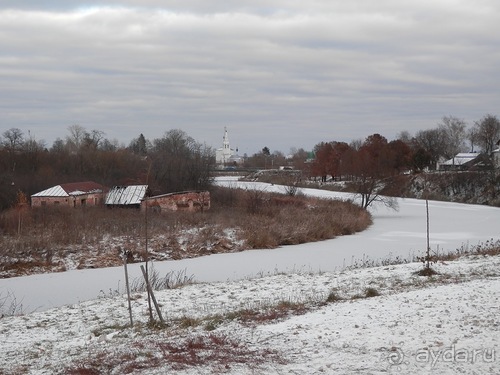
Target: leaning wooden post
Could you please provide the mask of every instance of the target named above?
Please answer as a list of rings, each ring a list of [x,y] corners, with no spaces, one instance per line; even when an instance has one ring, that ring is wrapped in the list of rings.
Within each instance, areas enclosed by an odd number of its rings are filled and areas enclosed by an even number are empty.
[[[127,293],[128,305],[129,314],[131,327],[133,327],[133,320],[132,313],[131,300],[129,282],[127,264],[127,258],[128,252],[124,250],[122,253],[124,266],[125,276],[125,280]]]
[[[145,269],[143,265],[140,266],[140,267],[144,277],[146,281],[146,285],[149,295],[150,295],[153,302],[158,315],[161,322],[163,324],[165,323],[161,313],[161,311],[155,297],[152,289],[149,282],[148,276]]]
[[[428,191],[427,177],[425,174],[425,192],[426,212],[426,225],[427,223],[426,230],[427,247],[426,252],[426,263],[425,268],[430,269],[430,256],[431,258],[430,249],[430,241],[429,212]]]

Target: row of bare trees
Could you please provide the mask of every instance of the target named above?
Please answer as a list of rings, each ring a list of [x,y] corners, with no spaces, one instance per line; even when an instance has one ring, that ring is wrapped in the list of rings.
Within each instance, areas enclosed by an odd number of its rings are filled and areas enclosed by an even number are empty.
[[[463,152],[483,152],[489,155],[496,146],[496,142],[500,139],[500,122],[496,116],[489,114],[469,126],[463,119],[452,116],[443,117],[435,128],[417,131],[414,135],[407,131],[403,131],[398,135],[397,140],[401,141],[409,147],[411,162],[409,166],[412,170],[434,169],[439,161],[445,159],[450,159],[458,153]],[[282,165],[291,165],[296,169],[302,169],[306,160],[311,159],[311,154],[303,149],[292,149],[288,156],[279,151],[270,152],[269,147],[264,147],[261,151],[251,156],[245,157],[244,166],[248,168],[260,168],[267,169]],[[355,140],[349,144],[340,145],[336,148],[348,146],[355,149],[359,148],[363,141]],[[314,153],[317,158],[318,150],[325,146],[326,142],[321,142],[315,146]],[[321,172],[315,176],[321,176]],[[400,150],[406,153],[407,150]],[[400,143],[400,147],[405,148]],[[393,144],[394,148],[398,146]]]
[[[209,181],[209,173],[215,163],[213,150],[197,142],[181,130],[176,129],[166,132],[164,136],[150,141],[141,134],[127,146],[108,140],[101,130],[87,130],[78,124],[68,127],[68,135],[63,139],[58,138],[51,147],[16,128],[3,132],[0,137],[0,209],[12,206],[19,190],[29,195],[51,186],[66,182],[93,180],[107,186],[119,184],[148,183],[155,193],[207,188]],[[406,169],[419,170],[426,168],[434,168],[439,160],[452,158],[457,152],[481,150],[490,154],[500,137],[500,123],[496,116],[486,115],[468,128],[464,121],[455,117],[444,117],[436,128],[418,131],[413,137],[409,132],[402,132],[396,141],[388,141],[377,133],[362,141],[355,141],[350,144],[339,142],[323,142],[314,147],[315,161],[312,165],[305,162],[311,159],[311,154],[302,149],[292,151],[292,160],[279,151],[271,153],[267,146],[262,151],[245,159],[245,166],[249,168],[275,168],[281,165],[291,165],[295,169],[306,169],[312,167],[307,173],[316,176],[356,176],[355,180],[373,184],[374,179],[364,179],[368,173],[377,176],[376,181]]]
[[[319,143],[315,148],[315,158],[310,171],[311,176],[320,176],[324,181],[328,175],[338,179],[349,179],[356,192],[360,194],[363,207],[367,207],[373,202],[379,200],[388,206],[394,206],[395,200],[378,195],[382,189],[386,188],[394,181],[393,177],[404,171],[419,171],[425,169],[434,169],[439,161],[452,158],[458,153],[468,151],[477,151],[476,147],[489,156],[500,139],[500,123],[496,116],[487,115],[468,129],[464,121],[455,117],[444,117],[437,127],[433,129],[419,131],[413,137],[407,132],[403,132],[398,139],[389,142],[386,138],[378,134],[371,135],[363,141],[354,142],[350,144],[335,141]]]
[[[465,121],[459,118],[453,116],[443,117],[440,123],[434,128],[426,130],[420,130],[412,137],[408,131],[402,132],[398,138],[410,146],[414,155],[415,159],[414,167],[419,169],[426,167],[433,169],[439,160],[449,159],[461,152],[482,152],[488,155],[495,149],[497,143],[500,139],[500,122],[496,116],[488,114],[469,127]]]
[[[361,163],[352,161],[357,151],[361,150],[358,160],[363,158],[364,150],[385,145],[383,152],[386,166],[392,166],[392,173],[399,173],[404,169],[418,170],[429,169],[435,169],[439,161],[450,159],[460,152],[482,152],[490,156],[500,138],[500,121],[494,115],[486,115],[469,129],[464,121],[455,117],[443,117],[442,121],[435,128],[419,131],[413,136],[407,131],[401,132],[397,140],[389,142],[374,135],[369,137],[364,141],[355,141],[350,144],[339,142],[320,143],[314,147],[316,160],[311,173],[316,176],[324,176],[328,174],[335,176],[355,173],[352,166]]]

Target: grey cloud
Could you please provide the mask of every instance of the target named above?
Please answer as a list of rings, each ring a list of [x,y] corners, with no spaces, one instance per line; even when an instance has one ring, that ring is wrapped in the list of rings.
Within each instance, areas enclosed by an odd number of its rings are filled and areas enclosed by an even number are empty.
[[[434,126],[442,116],[451,114],[472,121],[494,110],[498,99],[499,35],[496,24],[500,6],[490,0],[469,4],[448,1],[449,9],[435,2],[365,1],[304,1],[226,2],[179,2],[131,1],[107,2],[110,7],[100,8],[78,2],[52,2],[43,10],[37,1],[23,9],[0,9],[0,72],[1,128],[30,128],[36,135],[49,140],[66,136],[66,127],[76,122],[90,129],[100,128],[108,135],[126,143],[141,132],[151,139],[171,128],[181,127],[197,140],[218,148],[224,125],[229,127],[232,140],[252,154],[265,146],[286,152],[291,147],[310,148],[319,141],[360,139],[376,131],[390,137],[403,130],[411,131]]]

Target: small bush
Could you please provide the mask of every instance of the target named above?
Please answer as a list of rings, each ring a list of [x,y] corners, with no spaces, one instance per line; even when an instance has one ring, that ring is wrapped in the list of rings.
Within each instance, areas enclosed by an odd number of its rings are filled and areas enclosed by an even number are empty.
[[[179,326],[184,329],[198,326],[200,323],[200,321],[198,319],[190,317],[184,316],[178,320]]]
[[[379,296],[380,296],[380,293],[375,288],[369,287],[365,289],[363,294],[356,294],[351,297],[351,300],[354,300],[368,298]]]
[[[439,273],[432,268],[430,267],[425,267],[415,273],[419,276],[429,277],[433,276],[438,274]]]
[[[223,323],[224,318],[222,316],[218,315],[210,318],[206,321],[204,328],[207,331],[213,331],[219,326]]]
[[[377,297],[375,296],[380,296],[380,293],[374,288],[370,287],[365,289],[365,294],[366,298]]]
[[[336,291],[331,291],[328,295],[326,301],[327,302],[329,303],[336,302],[343,300],[344,299],[335,292]]]

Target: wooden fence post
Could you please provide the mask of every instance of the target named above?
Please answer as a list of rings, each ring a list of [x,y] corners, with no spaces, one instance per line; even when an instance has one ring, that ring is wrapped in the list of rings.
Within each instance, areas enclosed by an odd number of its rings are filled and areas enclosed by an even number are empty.
[[[128,274],[127,263],[127,258],[128,252],[124,250],[122,253],[124,266],[125,276],[126,288],[127,292],[128,306],[130,320],[130,324],[132,328],[133,326],[133,322],[132,311],[131,302],[130,291]]]
[[[140,267],[144,277],[146,281],[146,286],[150,296],[155,306],[157,313],[162,324],[165,324],[164,320],[162,316],[161,311],[155,297],[152,289],[150,285],[148,277],[145,269],[143,265],[140,266]]]

